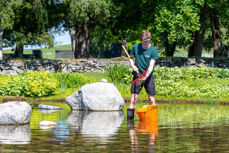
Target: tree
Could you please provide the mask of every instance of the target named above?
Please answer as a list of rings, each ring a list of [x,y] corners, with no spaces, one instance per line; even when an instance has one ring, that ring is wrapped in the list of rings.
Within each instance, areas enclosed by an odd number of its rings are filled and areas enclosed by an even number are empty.
[[[177,45],[183,47],[190,43],[192,40],[192,33],[200,28],[200,26],[199,21],[198,23],[199,18],[198,14],[199,10],[196,6],[196,4],[192,1],[194,0],[169,0],[167,1],[161,1],[158,5],[157,4],[155,17],[156,17],[154,24],[153,22],[151,27],[156,27],[153,31],[157,34],[159,38],[158,42],[160,46],[165,47],[165,55],[168,56],[173,56]]]
[[[14,16],[13,7],[16,5],[21,5],[21,1],[19,0],[1,0],[0,3],[0,60],[4,59],[3,58],[2,48],[2,44],[3,38],[4,30],[7,30],[12,29],[14,21]]]
[[[212,24],[211,25],[212,32],[212,36],[214,47],[214,57],[221,56],[222,56],[222,47],[221,43],[220,22],[220,18],[222,19],[226,19],[227,24],[225,24],[225,27],[228,27],[228,19],[229,15],[225,12],[228,12],[228,1],[226,0],[213,1],[211,0],[196,0],[195,2],[198,6],[200,10],[199,14],[200,18],[199,22],[201,26],[199,30],[195,31],[193,34],[193,41],[190,46],[189,51],[189,56],[201,56],[203,46],[204,36],[206,29],[208,23]],[[208,21],[210,18],[210,22],[209,23]]]
[[[229,25],[228,23],[229,13],[228,9],[229,7],[228,1],[224,0],[220,0],[211,5],[211,7],[209,10],[209,15],[211,27],[212,33],[212,38],[214,46],[214,57],[226,56],[226,54],[224,50],[224,44],[222,44],[223,41],[221,37],[222,32],[221,34],[220,26],[223,27],[228,27]],[[220,22],[220,18],[222,21],[223,22]],[[222,20],[224,20],[225,17],[225,21]],[[228,31],[228,28],[227,29]]]
[[[95,0],[65,0],[65,4],[67,5],[68,9],[68,13],[66,14],[65,23],[65,28],[66,26],[68,30],[69,29],[72,45],[72,49],[74,53],[74,58],[88,58],[90,55],[90,48],[89,50],[90,41],[89,36],[90,38],[90,31],[94,29],[95,28],[102,28],[107,22],[113,18],[111,14],[116,10],[113,6],[113,4],[111,0],[99,0],[101,1]]]
[[[50,5],[54,2],[51,0],[44,1],[42,0],[23,0],[20,5],[15,5],[12,8],[14,15],[14,22],[11,29],[5,30],[4,33],[4,38],[8,40],[6,41],[9,45],[14,46],[16,43],[16,48],[14,54],[15,57],[23,58],[23,49],[24,45],[42,45],[53,46],[53,39],[51,34],[49,33],[50,23],[48,19],[48,12],[47,10],[49,5]]]
[[[205,6],[201,7],[200,12],[200,19],[199,21],[201,25],[199,29],[199,30],[193,32],[192,35],[194,39],[192,43],[191,43],[189,48],[188,57],[196,56],[197,57],[201,57],[202,53],[204,38],[205,33],[206,29],[206,22],[208,14],[208,7],[207,5],[203,5]]]

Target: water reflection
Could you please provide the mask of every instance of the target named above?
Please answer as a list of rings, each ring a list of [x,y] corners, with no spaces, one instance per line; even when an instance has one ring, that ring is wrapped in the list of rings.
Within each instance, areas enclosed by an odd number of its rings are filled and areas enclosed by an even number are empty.
[[[137,115],[136,115],[134,123],[128,123],[122,118],[124,117],[122,112],[89,112],[75,111],[70,113],[70,110],[63,110],[48,114],[44,114],[35,109],[34,109],[30,119],[31,137],[30,135],[29,126],[23,130],[23,128],[17,131],[17,127],[11,128],[4,128],[0,126],[0,152],[70,152],[103,152],[101,153],[111,152],[165,152],[228,152],[229,148],[229,140],[228,136],[229,130],[229,106],[209,105],[197,105],[165,104],[160,104],[158,107],[158,125],[139,121]],[[42,120],[49,120],[57,123],[56,127],[48,130],[41,130],[38,125]],[[139,103],[138,108],[142,108],[144,104]]]
[[[70,127],[70,130],[75,132],[79,132],[84,135],[84,138],[91,140],[96,140],[107,141],[108,138],[116,134],[124,118],[124,115],[122,111],[108,112],[101,112],[81,111],[77,111],[73,110],[69,115],[68,114],[67,121]]]
[[[7,126],[0,126],[0,143],[3,144],[26,144],[30,143],[31,137],[31,133],[29,124],[25,124],[27,125],[23,125],[13,126],[15,125]]]
[[[139,143],[138,137],[137,134],[144,134],[146,136],[148,135],[148,143],[149,149],[147,149],[151,152],[155,152],[155,141],[158,135],[158,122],[153,122],[139,121],[135,129],[134,126],[134,122],[132,121],[127,121],[127,126],[129,133],[131,145],[131,151],[133,152],[137,152],[140,144]]]
[[[136,111],[137,114],[140,120],[137,125],[135,129],[134,126],[134,121],[128,120],[127,122],[127,126],[129,133],[131,145],[131,151],[134,152],[138,152],[139,148],[139,142],[137,134],[143,134],[146,136],[148,136],[148,142],[149,152],[155,152],[155,141],[158,134],[158,107],[156,106],[144,106]]]
[[[68,139],[69,133],[69,129],[68,125],[66,121],[59,121],[53,130],[52,133],[54,135],[58,138],[58,141],[66,141]]]
[[[60,110],[52,110],[42,109],[38,109],[38,111],[45,114],[52,113]]]

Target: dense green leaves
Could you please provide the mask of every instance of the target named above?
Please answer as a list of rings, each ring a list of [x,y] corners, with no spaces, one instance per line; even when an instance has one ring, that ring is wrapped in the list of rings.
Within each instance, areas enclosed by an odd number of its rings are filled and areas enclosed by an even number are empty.
[[[82,73],[63,73],[65,74],[60,73],[57,73],[53,74],[56,79],[57,79],[59,83],[59,84],[58,88],[59,87],[61,92],[65,92],[65,90],[69,88],[73,90],[77,88],[79,88],[84,85],[88,83],[91,83],[91,79],[89,78],[85,78],[84,74]]]
[[[214,24],[219,26],[220,41],[219,42],[224,45],[228,45],[228,37],[229,15],[228,11],[229,5],[227,0],[169,0],[165,1],[153,0],[146,0],[142,1],[136,0],[129,0],[125,1],[117,0],[56,0],[58,1],[49,0],[45,1],[41,0],[0,0],[0,24],[1,28],[4,32],[4,44],[21,46],[26,45],[42,45],[53,46],[53,36],[52,38],[53,27],[55,32],[61,32],[63,27],[70,32],[73,49],[75,53],[75,57],[90,57],[89,45],[93,51],[92,55],[95,56],[103,51],[108,50],[112,43],[120,42],[120,40],[126,40],[129,44],[129,49],[138,40],[140,31],[144,29],[149,29],[152,33],[152,43],[168,56],[172,56],[177,47],[188,48],[195,50],[194,55],[201,55],[195,52],[201,52],[204,41],[204,48],[212,49],[214,44],[212,33],[215,29],[211,29],[213,23],[209,21],[210,16],[216,12],[215,17],[219,19],[219,24]],[[206,36],[197,35],[206,32]]]
[[[1,75],[0,86],[0,95],[6,96],[4,95],[16,96],[20,96],[37,97],[41,97],[45,96],[54,95],[56,90],[59,83],[54,77],[53,75],[48,73],[49,72],[41,71],[28,71],[28,72],[18,75],[13,75],[9,76],[5,75]]]
[[[114,65],[108,66],[107,71],[108,69],[108,77],[110,77],[112,81],[120,83],[129,84],[132,79],[131,75],[130,77],[131,71],[131,70],[127,65],[123,64],[117,64],[115,63]]]
[[[229,97],[229,70],[227,69],[216,68],[198,67],[190,67],[184,68],[186,67],[180,68],[176,67],[172,68],[164,67],[155,67],[155,72],[154,72],[156,88],[157,90],[157,95],[163,97],[209,97],[214,98]],[[111,67],[108,72],[109,76],[114,82],[119,83],[126,84],[120,87],[121,91],[127,89],[122,89],[122,87],[126,88],[126,85],[131,84],[132,79],[132,75],[130,71],[124,71],[124,69],[128,70],[129,67],[127,66],[121,65],[119,70],[118,65],[114,65],[112,69]]]

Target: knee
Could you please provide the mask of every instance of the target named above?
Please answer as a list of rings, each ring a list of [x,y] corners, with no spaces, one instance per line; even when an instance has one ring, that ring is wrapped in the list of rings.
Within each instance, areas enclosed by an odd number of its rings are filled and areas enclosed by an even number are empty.
[[[131,103],[134,104],[136,104],[137,100],[138,99],[131,99]]]

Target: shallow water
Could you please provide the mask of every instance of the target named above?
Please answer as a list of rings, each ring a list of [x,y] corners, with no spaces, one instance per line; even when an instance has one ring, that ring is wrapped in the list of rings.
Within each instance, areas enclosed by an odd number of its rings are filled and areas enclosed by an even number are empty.
[[[33,109],[30,125],[16,126],[0,126],[0,152],[186,152],[229,152],[229,140],[228,136],[229,130],[229,106],[207,105],[173,104],[159,104],[158,115],[159,120],[158,123],[147,124],[138,120],[137,115],[133,123],[126,121],[126,109],[122,112],[94,112],[70,111],[65,109],[50,113],[49,112],[39,111],[35,106]],[[56,127],[49,128],[39,127],[39,123],[43,120],[53,121],[57,123]],[[138,104],[138,108],[143,105]]]

